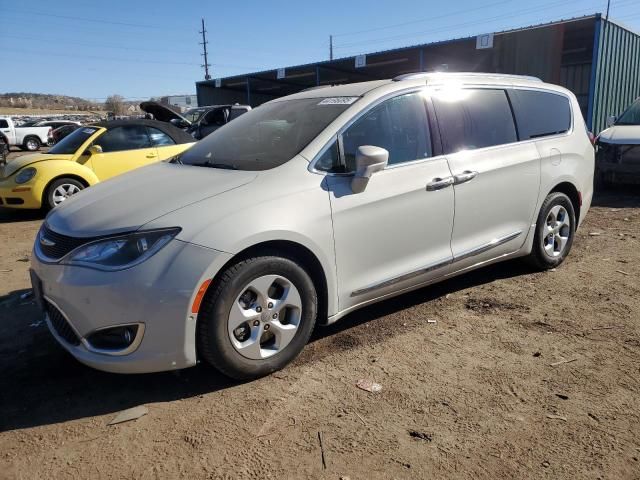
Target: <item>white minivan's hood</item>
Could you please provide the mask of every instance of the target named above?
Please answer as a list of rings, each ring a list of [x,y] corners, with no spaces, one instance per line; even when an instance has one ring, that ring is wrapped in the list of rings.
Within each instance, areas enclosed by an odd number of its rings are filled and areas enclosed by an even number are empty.
[[[640,144],[640,125],[615,125],[601,132],[598,138],[602,142],[612,144],[625,144],[629,145]]]
[[[49,227],[60,234],[77,237],[93,237],[133,231],[152,220],[204,199],[212,197],[246,184],[255,179],[257,174],[253,172],[189,166],[162,162],[138,169],[91,187],[67,200],[48,215],[46,222]]]

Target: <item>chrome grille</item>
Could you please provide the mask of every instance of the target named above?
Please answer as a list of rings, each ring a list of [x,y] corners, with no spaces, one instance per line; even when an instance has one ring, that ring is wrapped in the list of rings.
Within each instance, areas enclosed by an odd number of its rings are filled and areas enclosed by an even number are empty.
[[[73,250],[83,245],[93,241],[101,237],[72,237],[63,235],[53,231],[45,224],[40,231],[36,240],[39,244],[39,248],[43,255],[50,259],[59,260]]]

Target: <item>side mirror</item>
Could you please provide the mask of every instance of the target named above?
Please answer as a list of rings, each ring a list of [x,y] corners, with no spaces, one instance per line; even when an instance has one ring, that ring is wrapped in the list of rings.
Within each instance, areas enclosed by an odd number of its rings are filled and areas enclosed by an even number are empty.
[[[365,145],[358,148],[356,155],[356,171],[351,183],[352,193],[362,193],[365,189],[372,175],[377,172],[384,170],[388,163],[389,152],[385,149],[375,146]]]
[[[614,125],[616,121],[617,117],[613,115],[611,116],[609,116],[606,121],[606,125],[608,128]]]
[[[86,150],[90,156],[91,155],[99,154],[103,153],[102,147],[99,145],[92,145]]]

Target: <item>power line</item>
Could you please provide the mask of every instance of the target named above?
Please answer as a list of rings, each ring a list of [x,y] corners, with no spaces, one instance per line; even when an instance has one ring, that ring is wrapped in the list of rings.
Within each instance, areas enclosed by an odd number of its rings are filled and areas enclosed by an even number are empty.
[[[100,56],[94,55],[87,55],[67,54],[56,52],[40,51],[36,51],[12,48],[11,51],[43,56],[56,56],[102,60],[121,62],[127,62],[140,63],[182,65],[188,65],[195,66],[199,65],[198,63],[165,61],[122,58]]]
[[[154,49],[106,44],[87,42],[78,43],[77,41],[71,40],[56,40],[55,43],[71,44],[75,46],[98,47],[103,48],[127,50],[133,50],[147,52],[154,52],[171,53],[188,55],[193,53],[193,51],[184,51],[160,49]],[[2,38],[11,38],[31,40],[46,42],[51,42],[51,38],[34,37],[19,35],[2,35]]]
[[[122,22],[112,21],[93,18],[71,16],[52,13],[47,13],[34,10],[25,10],[3,7],[3,12],[11,12],[15,13],[62,19],[69,20],[106,24],[129,27],[155,29],[165,29],[169,27],[166,27],[155,25]]]
[[[350,32],[334,35],[334,37],[354,36],[360,34],[389,29],[430,21],[439,20],[447,17],[459,15],[481,10],[485,10],[488,8],[512,2],[514,0],[503,0],[498,2],[497,2],[475,8],[465,9],[441,15],[422,18],[401,23],[388,25],[369,29],[352,32]]]
[[[12,48],[11,51],[5,53],[12,53],[14,52],[32,54],[40,56],[57,56],[75,58],[82,58],[98,60],[104,60],[118,62],[122,62],[145,63],[167,65],[176,65],[199,66],[201,65],[197,63],[187,62],[176,62],[156,60],[148,60],[110,57],[87,55],[67,54],[55,52],[41,51],[36,51]],[[231,64],[215,63],[213,66],[244,69],[257,70],[261,69],[261,67]]]
[[[370,40],[358,41],[333,47],[339,49],[343,49],[350,48],[355,46],[377,44],[399,39],[410,38],[421,36],[432,33],[436,33],[450,30],[454,28],[479,25],[492,21],[513,18],[537,11],[551,9],[555,7],[569,3],[581,2],[582,0],[563,0],[546,4],[533,8],[526,9],[514,14],[505,14],[463,23],[451,25],[436,29],[397,35]],[[579,11],[583,12],[584,8]]]

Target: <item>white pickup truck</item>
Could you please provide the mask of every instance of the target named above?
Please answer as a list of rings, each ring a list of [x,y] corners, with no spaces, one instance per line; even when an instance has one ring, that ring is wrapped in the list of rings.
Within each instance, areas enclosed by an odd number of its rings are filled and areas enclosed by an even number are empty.
[[[0,117],[0,133],[5,139],[6,143],[10,146],[18,146],[24,150],[33,151],[37,151],[41,145],[48,145],[52,129],[50,126],[35,127],[20,127],[16,125],[10,117]]]

